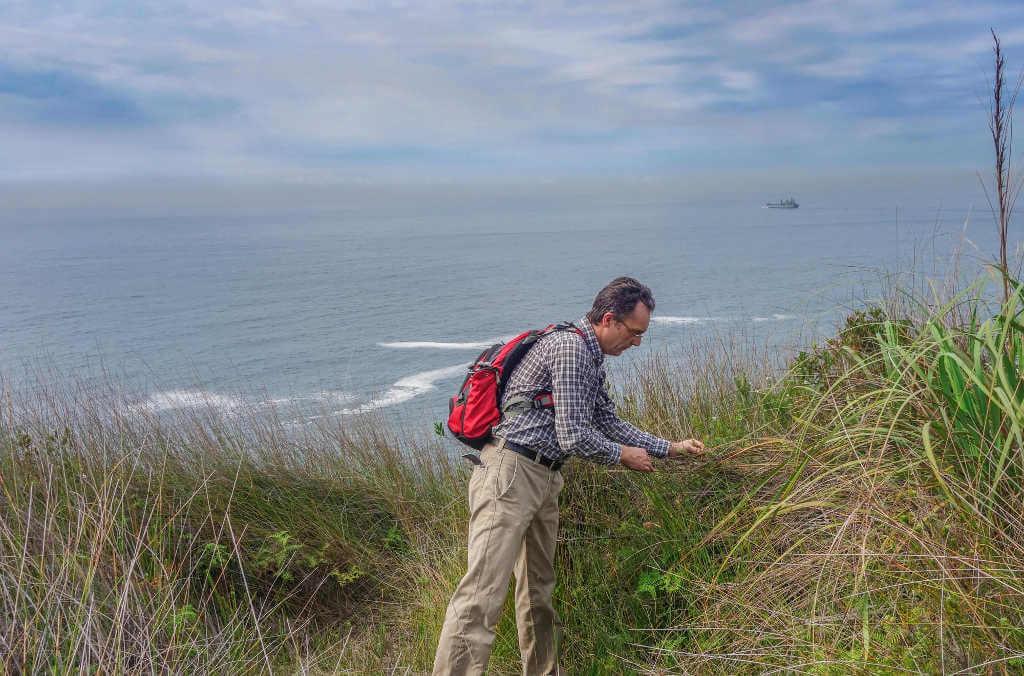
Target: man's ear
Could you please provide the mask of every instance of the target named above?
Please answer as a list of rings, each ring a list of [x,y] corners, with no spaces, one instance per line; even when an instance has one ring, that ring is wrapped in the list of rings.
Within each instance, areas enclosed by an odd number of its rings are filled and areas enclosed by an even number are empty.
[[[614,319],[614,313],[610,312],[606,312],[602,317],[600,325],[604,327],[608,327]]]

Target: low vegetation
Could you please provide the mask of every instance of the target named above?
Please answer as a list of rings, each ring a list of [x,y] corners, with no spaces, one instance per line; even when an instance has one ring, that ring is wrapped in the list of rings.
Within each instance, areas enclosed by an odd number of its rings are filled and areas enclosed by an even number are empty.
[[[744,350],[711,348],[651,359],[616,391],[624,416],[667,438],[702,437],[711,449],[707,459],[662,465],[653,476],[571,462],[565,469],[556,599],[565,624],[564,665],[570,673],[1021,673],[1024,669],[1024,292],[1007,264],[1007,228],[1020,184],[1009,172],[1013,101],[1003,90],[1001,51],[993,33],[996,68],[990,126],[997,155],[993,207],[1001,235],[997,275],[944,298],[894,293],[884,302],[853,312],[834,338],[779,365]],[[429,670],[446,603],[465,566],[465,467],[448,440],[413,441],[375,420],[326,417],[294,430],[264,410],[225,416],[214,410],[190,409],[173,418],[155,415],[111,391],[82,390],[43,378],[31,392],[0,383],[0,664],[6,672],[408,673]],[[516,632],[508,611],[498,629],[492,673],[519,672]]]
[[[724,349],[651,359],[617,387],[624,415],[666,437],[699,436],[713,448],[707,460],[660,465],[654,476],[573,463],[566,469],[556,600],[565,622],[564,663],[571,673],[725,673],[760,672],[1004,673],[1024,669],[1024,458],[1024,290],[1012,280],[1010,296],[996,308],[986,304],[980,283],[943,303],[890,302],[853,313],[834,339],[801,353],[781,369]],[[379,425],[348,426],[352,419],[322,418],[317,426],[292,431],[267,412],[228,417],[196,408],[169,420],[106,393],[40,387],[30,393],[5,387],[0,416],[0,660],[11,673],[49,670],[409,673],[429,669],[446,602],[465,565],[465,469],[450,440],[411,442]],[[517,672],[519,656],[511,613],[505,613],[495,646],[493,673]]]

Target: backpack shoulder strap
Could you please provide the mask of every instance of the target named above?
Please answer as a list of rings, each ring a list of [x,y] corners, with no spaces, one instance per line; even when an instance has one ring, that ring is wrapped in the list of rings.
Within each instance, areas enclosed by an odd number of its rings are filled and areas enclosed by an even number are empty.
[[[506,417],[513,417],[536,408],[553,408],[553,401],[550,392],[542,392],[533,397],[529,397],[521,395],[511,398],[501,406],[501,414]],[[561,322],[547,327],[538,336],[537,340],[553,333],[564,331],[573,331],[583,337],[583,331],[571,322]],[[511,373],[502,379],[506,381],[511,378]]]
[[[572,322],[560,322],[549,327],[545,331],[545,335],[548,333],[552,333],[560,331],[573,331],[582,336],[584,332]]]

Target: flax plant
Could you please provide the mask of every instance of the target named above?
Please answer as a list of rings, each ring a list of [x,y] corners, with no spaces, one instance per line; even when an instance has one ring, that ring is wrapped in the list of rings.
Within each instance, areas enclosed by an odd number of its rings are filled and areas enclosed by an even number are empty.
[[[966,326],[948,326],[941,319],[942,311],[922,328],[926,338],[911,347],[904,347],[885,337],[883,341],[886,357],[894,366],[908,369],[936,403],[937,420],[924,422],[922,429],[922,440],[929,463],[937,479],[955,502],[988,523],[1004,520],[1014,512],[1006,509],[1020,499],[1022,428],[1024,424],[1024,328],[1020,317],[1024,304],[1020,283],[1010,278],[1011,293],[994,317],[979,322],[976,306]],[[944,435],[956,451],[948,457],[938,457],[933,440],[936,434]],[[971,489],[965,493],[955,492],[955,485],[946,479],[949,469]]]

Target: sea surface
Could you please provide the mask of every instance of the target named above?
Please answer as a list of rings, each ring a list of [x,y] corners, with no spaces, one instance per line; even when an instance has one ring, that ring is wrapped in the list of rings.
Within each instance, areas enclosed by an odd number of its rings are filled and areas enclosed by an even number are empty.
[[[157,195],[144,204],[52,207],[43,202],[0,209],[0,376],[9,388],[60,377],[83,383],[113,379],[130,389],[137,404],[159,412],[210,405],[227,412],[240,407],[273,407],[294,425],[321,416],[378,415],[419,426],[441,419],[468,363],[484,346],[528,328],[582,316],[600,286],[619,275],[633,275],[653,288],[657,302],[654,323],[643,345],[617,361],[620,366],[638,365],[637,357],[692,348],[709,338],[739,337],[786,352],[831,334],[849,311],[880,295],[888,272],[941,270],[958,244],[967,267],[992,259],[998,247],[991,215],[970,191],[959,197],[917,189],[913,193],[802,198],[799,210],[765,209],[762,203],[789,195],[755,193],[735,199],[674,199],[672,195],[570,194],[493,191],[466,199],[420,192],[395,196],[379,192],[338,204],[276,204],[272,209],[234,203],[192,205],[179,195],[163,204]],[[1016,222],[1010,239],[1020,240]]]

